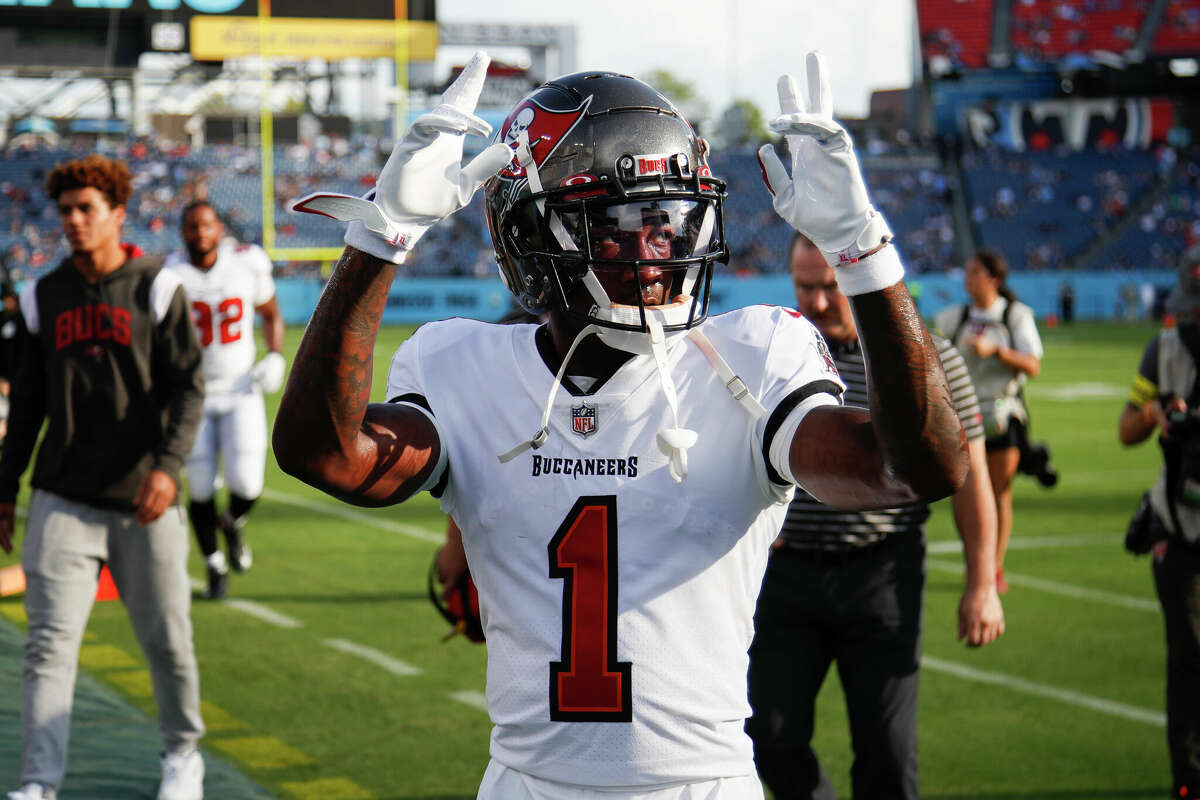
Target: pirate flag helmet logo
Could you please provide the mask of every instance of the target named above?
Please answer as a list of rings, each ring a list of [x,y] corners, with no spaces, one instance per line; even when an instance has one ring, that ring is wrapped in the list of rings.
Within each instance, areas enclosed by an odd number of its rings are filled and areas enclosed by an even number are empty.
[[[609,332],[647,333],[648,306],[669,334],[696,326],[706,315],[714,263],[728,260],[721,213],[725,183],[712,175],[706,161],[706,146],[670,101],[642,81],[614,73],[585,72],[568,75],[541,85],[513,108],[495,138],[514,147],[515,160],[486,185],[486,212],[503,283],[532,314],[557,308],[581,325],[595,325]],[[636,290],[623,297],[616,293],[624,284],[636,285],[649,260],[658,274],[654,297]],[[647,230],[656,238],[647,246]]]

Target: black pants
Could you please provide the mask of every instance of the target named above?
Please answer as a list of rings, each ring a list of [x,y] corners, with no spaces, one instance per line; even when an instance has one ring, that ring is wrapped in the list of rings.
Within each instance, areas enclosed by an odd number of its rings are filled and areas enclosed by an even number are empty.
[[[854,757],[850,778],[855,800],[915,800],[918,796],[917,741],[918,672],[922,630],[922,597],[925,578],[923,536],[898,534],[855,558],[819,557],[781,548],[770,559],[756,613],[756,635],[750,651],[749,690],[753,714],[747,723],[760,776],[778,800],[833,800],[835,792],[811,747],[815,701],[832,661],[836,661],[846,699]]]
[[[1157,593],[1163,610],[1167,651],[1167,738],[1173,777],[1173,797],[1180,798],[1200,797],[1200,549],[1183,545],[1177,540],[1168,540],[1165,554],[1154,559],[1153,570]]]

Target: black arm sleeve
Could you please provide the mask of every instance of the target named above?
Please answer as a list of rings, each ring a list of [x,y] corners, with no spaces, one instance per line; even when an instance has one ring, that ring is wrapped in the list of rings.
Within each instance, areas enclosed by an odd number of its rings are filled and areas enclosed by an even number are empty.
[[[46,412],[45,401],[45,364],[39,339],[22,327],[19,347],[19,368],[12,384],[7,434],[0,459],[0,502],[14,502],[18,493],[20,478],[28,465],[42,427]]]
[[[155,456],[154,467],[167,473],[179,484],[184,461],[191,449],[203,414],[204,384],[202,365],[202,351],[190,314],[183,288],[179,287],[175,292],[166,315],[158,327],[158,341],[154,378],[157,389],[165,399],[167,411],[161,444]]]

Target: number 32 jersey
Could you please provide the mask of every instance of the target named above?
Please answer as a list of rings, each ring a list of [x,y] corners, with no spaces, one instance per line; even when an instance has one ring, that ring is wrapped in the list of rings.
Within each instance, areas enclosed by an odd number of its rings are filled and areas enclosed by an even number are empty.
[[[207,396],[247,392],[253,389],[251,370],[255,361],[254,309],[269,301],[275,294],[271,261],[262,248],[252,244],[221,244],[215,264],[208,270],[198,269],[192,264],[186,251],[176,251],[169,255],[165,263],[182,281],[192,309],[192,315],[203,349],[203,367]]]
[[[459,319],[427,324],[399,348],[392,361],[386,399],[424,406],[435,419],[448,462],[441,482],[432,489],[461,528],[471,572],[479,591],[488,650],[487,699],[493,727],[490,755],[500,763],[551,781],[597,786],[640,786],[750,774],[754,769],[750,742],[745,735],[747,652],[752,637],[753,615],[770,545],[779,532],[793,489],[767,462],[774,432],[795,430],[795,416],[818,404],[837,402],[843,387],[821,339],[809,322],[781,308],[757,306],[710,318],[701,329],[768,412],[756,420],[735,400],[699,348],[689,340],[674,346],[667,360],[679,397],[679,424],[700,434],[688,453],[689,473],[680,485],[672,480],[656,434],[675,425],[651,356],[635,356],[587,395],[568,381],[555,393],[546,444],[502,465],[496,456],[530,437],[538,426],[554,375],[539,353],[535,325],[502,326]]]

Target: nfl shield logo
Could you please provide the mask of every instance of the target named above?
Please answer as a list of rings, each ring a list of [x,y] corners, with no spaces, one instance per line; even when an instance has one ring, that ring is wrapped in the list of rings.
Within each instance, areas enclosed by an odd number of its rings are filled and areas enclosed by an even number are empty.
[[[572,430],[577,434],[583,437],[587,437],[596,431],[596,408],[583,403],[582,404],[571,408],[572,424]]]

